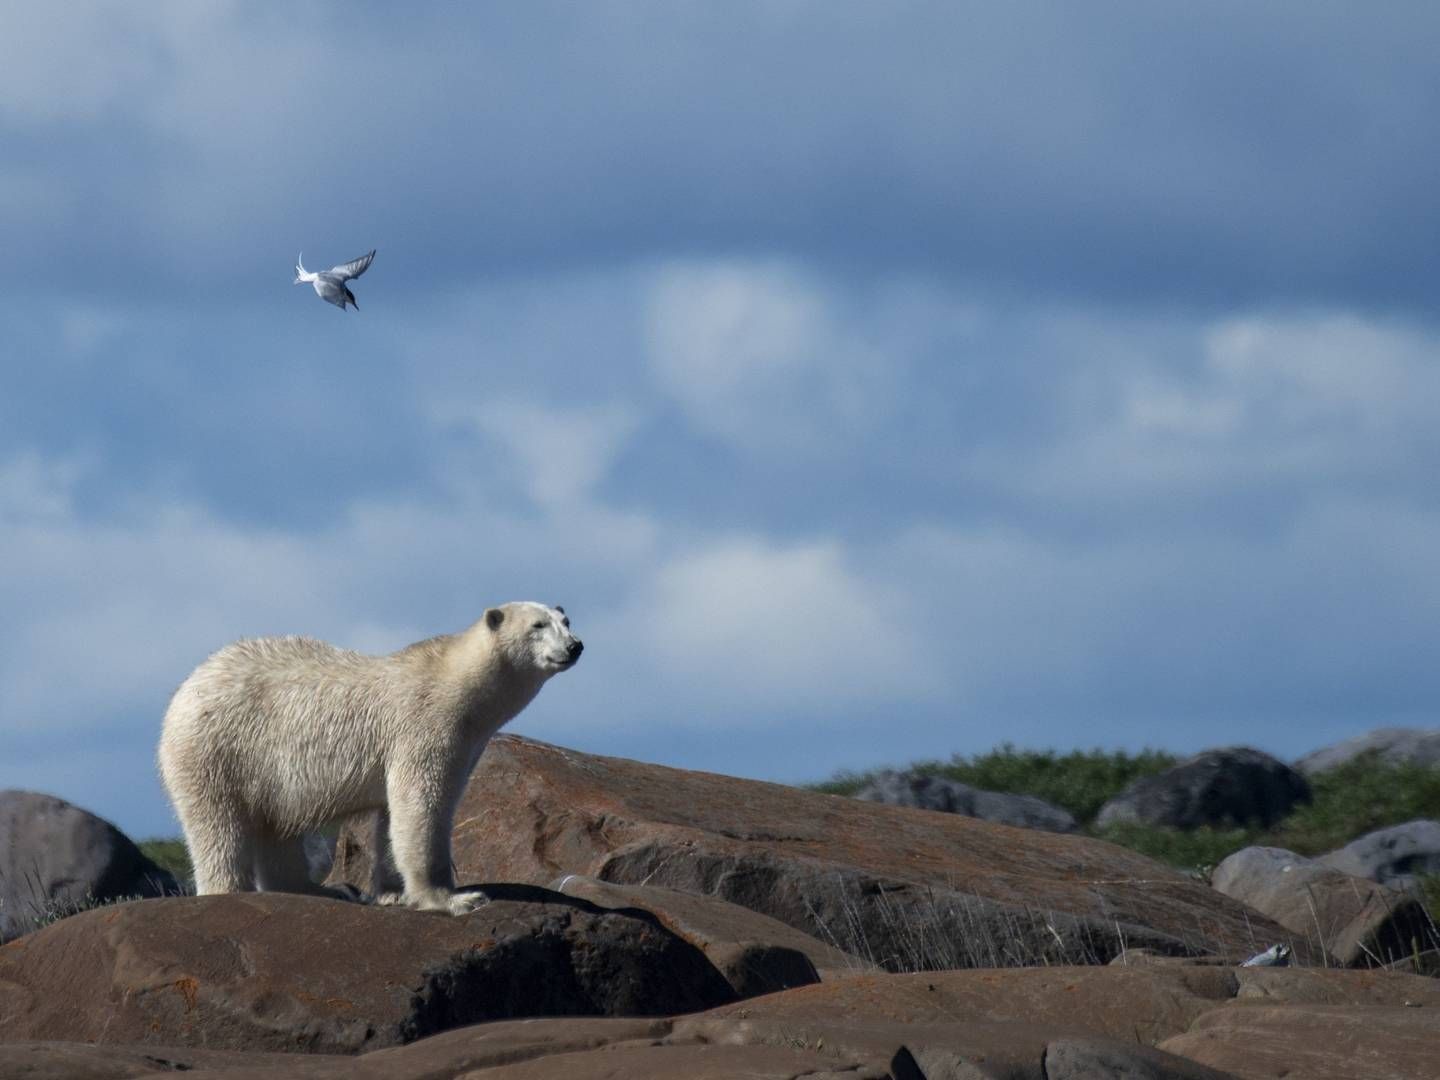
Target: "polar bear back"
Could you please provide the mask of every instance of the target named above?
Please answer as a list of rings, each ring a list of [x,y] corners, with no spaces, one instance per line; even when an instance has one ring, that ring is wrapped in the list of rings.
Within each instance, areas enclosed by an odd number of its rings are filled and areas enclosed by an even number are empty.
[[[263,819],[270,827],[285,833],[298,833],[342,815],[384,804],[384,774],[389,754],[401,733],[410,744],[422,736],[427,688],[424,669],[390,656],[369,656],[301,636],[242,640],[221,649],[198,667],[176,693],[164,719],[161,764],[167,778],[203,785],[206,799],[220,798]]]

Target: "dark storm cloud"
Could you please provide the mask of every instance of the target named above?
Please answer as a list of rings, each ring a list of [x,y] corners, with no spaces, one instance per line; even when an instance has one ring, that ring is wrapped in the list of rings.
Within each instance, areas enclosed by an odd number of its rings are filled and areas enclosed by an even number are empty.
[[[120,287],[195,290],[222,286],[187,274],[221,267],[226,288],[256,290],[304,243],[319,261],[352,258],[356,245],[379,244],[397,289],[432,287],[443,273],[487,275],[678,253],[784,253],[864,270],[911,268],[989,288],[1127,304],[1160,300],[1190,304],[1332,303],[1426,309],[1437,264],[1429,238],[1440,224],[1439,147],[1431,119],[1440,84],[1427,44],[1440,19],[1432,5],[1231,4],[971,5],[774,3],[434,9],[398,20],[389,7],[348,6],[346,19],[241,8],[186,29],[150,26],[136,74],[64,118],[64,134],[44,149],[46,174],[65,178],[47,217],[7,221],[25,258],[8,264],[15,285],[121,276]],[[44,239],[58,217],[84,231],[84,242],[60,248]],[[0,122],[24,146],[26,115],[14,110]],[[19,177],[34,163],[34,151],[6,166]]]

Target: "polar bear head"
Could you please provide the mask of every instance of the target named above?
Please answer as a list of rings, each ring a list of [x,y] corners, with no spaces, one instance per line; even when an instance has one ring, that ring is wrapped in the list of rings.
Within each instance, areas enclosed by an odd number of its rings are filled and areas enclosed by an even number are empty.
[[[494,636],[495,647],[517,667],[537,671],[547,677],[572,667],[582,654],[584,644],[570,631],[570,621],[563,608],[532,602],[511,602],[486,611],[484,622]]]

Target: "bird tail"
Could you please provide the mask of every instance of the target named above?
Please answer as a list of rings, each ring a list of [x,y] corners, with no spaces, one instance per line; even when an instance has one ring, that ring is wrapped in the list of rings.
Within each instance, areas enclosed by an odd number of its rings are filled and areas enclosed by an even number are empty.
[[[306,281],[308,276],[303,266],[302,260],[303,256],[303,251],[297,258],[295,269],[296,276],[293,283],[298,284]]]

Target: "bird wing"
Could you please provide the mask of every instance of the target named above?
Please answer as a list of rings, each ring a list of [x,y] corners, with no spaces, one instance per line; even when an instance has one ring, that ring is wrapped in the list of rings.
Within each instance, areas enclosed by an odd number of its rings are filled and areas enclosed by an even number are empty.
[[[377,251],[373,250],[367,254],[349,262],[332,268],[328,273],[334,275],[342,281],[358,277],[364,273],[375,257]]]

